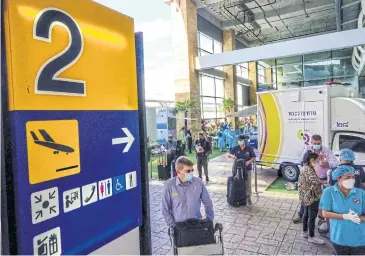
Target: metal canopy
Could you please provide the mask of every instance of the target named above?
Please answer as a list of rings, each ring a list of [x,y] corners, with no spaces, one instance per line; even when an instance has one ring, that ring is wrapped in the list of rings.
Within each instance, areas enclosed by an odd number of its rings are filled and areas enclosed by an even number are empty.
[[[233,29],[236,33],[236,37],[243,42],[249,47],[277,42],[339,31],[344,31],[357,28],[357,19],[361,10],[361,0],[194,0],[197,6],[199,15],[203,13],[210,17],[206,20],[213,21],[214,19],[214,24],[222,29]]]
[[[365,28],[357,29],[304,38],[266,45],[227,52],[219,54],[208,55],[199,57],[196,58],[196,69],[199,70],[207,69],[227,65],[234,65],[242,63],[260,61],[264,60],[288,57],[321,52],[332,50],[336,50],[345,48],[349,48],[361,45],[365,45]]]
[[[257,115],[257,105],[252,105],[254,106],[249,106],[240,111],[239,111],[227,116],[228,117],[248,117]]]

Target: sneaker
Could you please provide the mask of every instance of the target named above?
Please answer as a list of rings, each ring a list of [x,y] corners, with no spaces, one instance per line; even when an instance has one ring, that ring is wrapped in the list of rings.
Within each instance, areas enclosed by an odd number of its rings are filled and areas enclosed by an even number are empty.
[[[322,245],[325,244],[324,240],[321,239],[317,237],[309,237],[308,240],[308,242],[313,243],[318,245]]]
[[[297,218],[293,219],[293,223],[295,224],[302,223],[302,217],[298,216]]]
[[[247,200],[247,204],[248,206],[252,206],[252,202],[250,197],[248,197]]]
[[[302,237],[307,238],[309,237],[308,231],[306,232],[303,231],[302,233]]]

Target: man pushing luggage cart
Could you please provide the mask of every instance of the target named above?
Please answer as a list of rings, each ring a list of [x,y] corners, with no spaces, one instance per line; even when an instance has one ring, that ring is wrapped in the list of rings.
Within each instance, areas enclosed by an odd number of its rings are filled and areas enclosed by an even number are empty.
[[[166,222],[169,227],[169,233],[171,237],[174,254],[205,254],[204,249],[214,253],[208,254],[223,254],[223,248],[221,231],[223,226],[218,224],[214,230],[213,225],[213,221],[214,217],[213,204],[209,194],[202,180],[193,176],[193,168],[194,164],[189,158],[182,156],[177,159],[175,164],[177,176],[169,180],[164,183],[164,190],[162,198],[162,213]],[[204,220],[199,210],[202,202],[205,209],[206,217]],[[220,231],[216,240],[215,236],[215,231]]]

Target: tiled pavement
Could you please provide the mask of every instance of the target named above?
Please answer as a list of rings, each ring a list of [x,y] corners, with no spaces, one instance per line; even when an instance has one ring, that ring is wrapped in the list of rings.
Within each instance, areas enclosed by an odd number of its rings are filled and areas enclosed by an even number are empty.
[[[309,244],[307,240],[301,237],[301,225],[291,223],[297,209],[298,205],[297,195],[281,193],[276,193],[264,192],[265,188],[276,178],[276,171],[267,169],[258,170],[258,191],[263,191],[257,196],[252,196],[253,206],[236,208],[229,206],[226,200],[226,181],[231,172],[232,163],[224,157],[220,157],[210,161],[209,165],[211,182],[207,186],[209,192],[212,198],[215,212],[215,221],[222,222],[224,229],[224,241],[225,253],[231,255],[327,255],[331,254],[331,245],[327,240],[326,245],[318,245]],[[164,255],[170,253],[170,241],[167,232],[167,227],[164,221],[161,211],[161,196],[163,183],[155,180],[150,182],[150,196],[152,231],[152,246],[154,255]]]

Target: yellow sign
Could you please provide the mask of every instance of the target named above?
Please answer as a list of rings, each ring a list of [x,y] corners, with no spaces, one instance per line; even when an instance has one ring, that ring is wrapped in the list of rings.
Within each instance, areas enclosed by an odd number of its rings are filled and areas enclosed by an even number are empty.
[[[31,185],[68,176],[80,173],[80,160],[79,137],[78,124],[77,120],[59,120],[55,121],[29,121],[26,125],[26,133],[28,157],[29,180]]]
[[[5,16],[6,50],[9,92],[9,102],[10,110],[138,110],[138,105],[134,30],[133,19],[98,4],[91,0],[7,0],[4,9]]]

